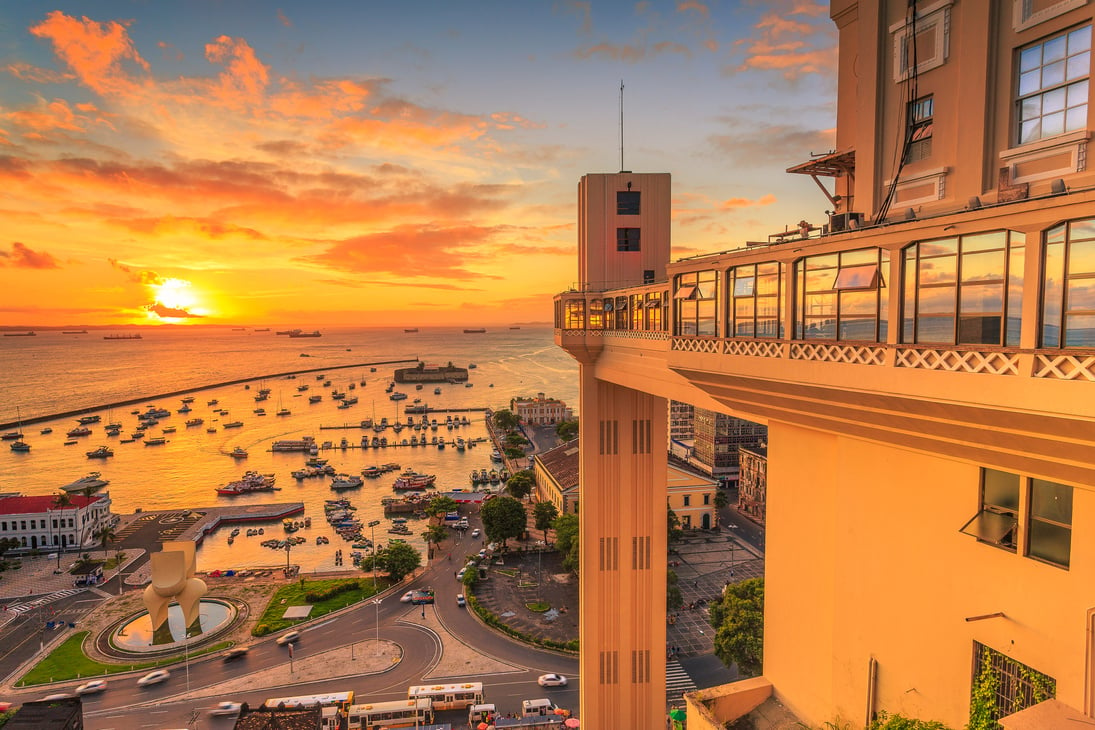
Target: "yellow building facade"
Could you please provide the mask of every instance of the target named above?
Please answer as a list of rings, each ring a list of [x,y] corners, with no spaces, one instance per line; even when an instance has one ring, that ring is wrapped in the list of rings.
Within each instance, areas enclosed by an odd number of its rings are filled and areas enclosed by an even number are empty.
[[[1095,116],[1087,101],[1094,8],[1087,0],[1018,2],[832,0],[830,13],[839,31],[837,149],[789,171],[813,176],[828,195],[829,223],[753,245],[672,263],[668,237],[669,175],[621,172],[585,176],[579,186],[579,288],[555,297],[556,340],[581,363],[582,720],[585,728],[663,728],[665,550],[664,525],[667,398],[768,425],[768,464],[764,678],[778,697],[803,720],[816,724],[839,719],[861,728],[878,709],[964,726],[969,714],[971,687],[984,662],[1001,681],[999,716],[1051,697],[1077,713],[1095,718],[1095,544],[1088,536],[1095,517],[1095,175],[1087,169],[1087,152]]]

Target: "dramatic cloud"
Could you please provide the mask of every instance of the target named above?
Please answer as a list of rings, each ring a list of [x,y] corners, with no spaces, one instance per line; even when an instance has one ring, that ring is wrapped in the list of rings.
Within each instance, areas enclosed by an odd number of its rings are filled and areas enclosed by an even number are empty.
[[[837,61],[837,38],[835,29],[825,16],[826,8],[821,4],[804,0],[781,0],[764,5],[768,10],[754,26],[750,37],[736,41],[735,48],[745,58],[727,71],[736,73],[751,70],[777,71],[787,80],[794,81],[807,74],[834,75]]]
[[[201,318],[203,315],[190,312],[185,309],[169,307],[158,303],[146,305],[147,310],[154,313],[162,318]]]
[[[113,268],[125,274],[130,281],[141,284],[151,286],[157,286],[164,283],[164,279],[154,272],[150,271],[135,270],[130,267],[112,258],[108,260]]]
[[[11,252],[0,251],[0,267],[39,269],[57,269],[61,267],[54,257],[48,253],[34,251],[21,242],[13,242],[11,246]]]
[[[66,15],[60,11],[51,11],[47,16],[46,20],[30,29],[31,34],[51,42],[58,57],[69,66],[81,82],[98,93],[107,95],[131,93],[134,85],[127,73],[126,68],[135,66],[147,73],[150,66],[141,56],[129,38],[127,30],[129,23],[113,21],[98,23],[86,17],[79,19]]]

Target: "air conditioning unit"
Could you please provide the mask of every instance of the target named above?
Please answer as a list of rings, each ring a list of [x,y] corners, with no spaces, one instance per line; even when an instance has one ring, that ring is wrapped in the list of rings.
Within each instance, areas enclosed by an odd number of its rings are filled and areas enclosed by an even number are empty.
[[[844,213],[832,214],[830,217],[830,232],[836,233],[861,227],[863,223],[863,214],[856,212],[846,212]]]

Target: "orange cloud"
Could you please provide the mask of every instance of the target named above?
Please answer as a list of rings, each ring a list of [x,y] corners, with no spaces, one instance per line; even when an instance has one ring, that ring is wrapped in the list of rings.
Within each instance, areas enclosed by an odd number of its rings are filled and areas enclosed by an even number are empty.
[[[807,74],[831,75],[836,67],[837,51],[835,30],[824,17],[826,8],[818,3],[807,0],[788,1],[776,2],[774,8],[769,4],[765,5],[770,9],[754,26],[752,36],[738,41],[734,44],[744,53],[744,59],[731,71],[763,70],[780,71],[786,79],[793,81]]]
[[[61,268],[56,259],[48,253],[34,251],[21,242],[13,242],[10,252],[0,251],[0,267],[15,268],[44,269],[57,269]]]
[[[277,19],[286,27],[292,27],[292,23],[280,8],[276,12]]]
[[[720,207],[723,210],[733,210],[750,207],[768,206],[775,203],[777,199],[774,194],[767,194],[755,200],[744,198],[733,198],[723,201]]]
[[[125,274],[130,281],[144,285],[155,286],[163,283],[164,279],[154,272],[150,271],[135,270],[127,265],[121,263],[115,259],[107,259],[113,268]]]
[[[702,20],[707,20],[710,13],[709,9],[706,4],[693,0],[682,0],[677,3],[677,12],[680,13],[694,12],[699,15]]]
[[[225,71],[220,74],[218,88],[212,90],[218,97],[222,105],[237,108],[249,105],[259,105],[269,80],[268,67],[259,61],[254,51],[245,40],[221,35],[216,41],[205,46],[206,58],[212,63],[225,64]]]
[[[24,63],[11,63],[5,69],[8,73],[21,80],[36,83],[63,83],[77,78],[72,74],[66,74],[54,70],[41,68]]]
[[[171,307],[158,303],[145,305],[145,309],[165,319],[192,318],[199,318],[204,317],[204,315],[191,312],[183,308]]]
[[[132,93],[135,86],[125,70],[128,65],[136,66],[145,72],[150,70],[147,62],[143,59],[130,40],[127,30],[129,23],[113,21],[98,23],[86,17],[79,19],[66,15],[60,11],[51,11],[44,22],[29,29],[32,34],[51,42],[58,57],[69,66],[81,82],[98,93],[106,95]]]
[[[39,99],[39,103],[36,108],[8,113],[2,116],[18,126],[39,132],[54,130],[65,130],[79,132],[85,131],[84,127],[65,99],[56,99],[48,103],[43,99]]]

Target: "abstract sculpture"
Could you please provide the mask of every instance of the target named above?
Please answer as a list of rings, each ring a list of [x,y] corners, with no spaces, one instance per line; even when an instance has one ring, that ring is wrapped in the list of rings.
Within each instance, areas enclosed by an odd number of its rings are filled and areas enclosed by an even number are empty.
[[[200,579],[194,577],[196,562],[195,553],[196,545],[190,541],[163,542],[162,552],[151,554],[151,583],[145,590],[142,597],[149,614],[153,631],[153,645],[174,643],[168,622],[168,607],[173,602],[177,602],[181,608],[186,628],[186,637],[201,634],[200,615],[200,600],[207,590],[206,584]]]

